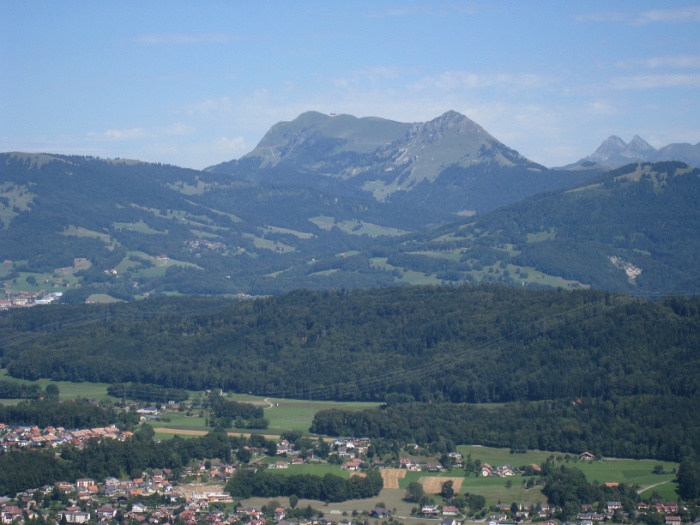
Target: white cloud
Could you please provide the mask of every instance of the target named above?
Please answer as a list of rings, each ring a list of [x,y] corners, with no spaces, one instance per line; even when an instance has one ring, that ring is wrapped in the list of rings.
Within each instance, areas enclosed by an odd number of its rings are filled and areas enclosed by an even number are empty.
[[[700,6],[691,6],[687,7],[674,9],[661,9],[645,11],[638,16],[635,21],[636,23],[641,24],[656,22],[677,22],[700,21]]]
[[[215,115],[223,113],[230,113],[233,109],[233,103],[229,97],[222,97],[217,99],[207,99],[188,105],[184,107],[184,112],[189,115],[202,115],[204,116],[213,114]]]
[[[617,65],[624,68],[631,67],[637,65],[649,68],[668,68],[687,69],[700,68],[700,55],[677,55],[675,56],[669,56],[651,57],[646,59],[634,60],[619,62]]]
[[[460,71],[449,71],[433,76],[425,77],[414,83],[410,87],[415,90],[437,89],[443,91],[448,91],[466,89],[475,89],[491,87],[499,87],[513,89],[529,89],[546,87],[556,81],[553,77],[547,77],[536,74],[483,74]]]
[[[672,22],[696,22],[700,21],[700,6],[690,6],[688,7],[673,9],[661,9],[649,10],[637,13],[615,11],[607,12],[596,12],[580,15],[574,18],[580,22],[618,22],[639,25],[643,25],[651,23]]]
[[[231,34],[221,33],[183,33],[179,34],[146,34],[137,37],[133,40],[139,43],[151,45],[182,45],[206,43],[223,43],[237,40],[241,40],[241,38]]]
[[[194,130],[182,122],[177,122],[164,127],[152,128],[147,128],[139,127],[119,129],[109,129],[105,131],[97,132],[93,131],[88,133],[88,137],[99,140],[124,141],[142,139],[156,139],[160,137],[171,136],[180,136],[189,134]]]
[[[400,69],[396,67],[384,66],[377,66],[364,69],[353,71],[336,78],[331,81],[334,86],[340,88],[347,88],[352,86],[365,85],[369,83],[375,83],[397,79],[401,73]]]
[[[438,16],[442,17],[456,15],[471,15],[477,13],[476,2],[463,3],[465,2],[455,3],[436,3],[430,3],[414,5],[409,5],[393,6],[381,11],[375,11],[367,15],[367,18],[375,18],[390,17],[394,18],[423,16]]]
[[[661,88],[671,88],[700,87],[700,74],[661,74],[657,75],[641,75],[621,77],[613,79],[611,85],[614,89],[629,90],[637,90]]]
[[[114,140],[118,141],[142,138],[146,135],[144,128],[129,128],[127,129],[111,129],[101,132],[90,132],[89,136],[93,138],[100,138]]]

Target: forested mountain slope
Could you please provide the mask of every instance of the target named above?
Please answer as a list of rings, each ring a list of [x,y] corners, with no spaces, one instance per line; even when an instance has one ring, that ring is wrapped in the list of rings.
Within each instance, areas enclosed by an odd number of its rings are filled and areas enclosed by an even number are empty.
[[[448,280],[497,280],[530,286],[548,285],[554,277],[571,286],[585,286],[643,295],[682,293],[697,293],[700,289],[700,209],[697,205],[700,199],[700,170],[681,163],[632,164],[604,174],[573,189],[541,194],[458,224],[447,225],[428,234],[418,234],[407,238],[405,243],[385,250],[387,264],[415,270],[432,268]]]
[[[4,313],[0,318],[0,345],[3,364],[12,376],[30,379],[45,377],[70,381],[144,382],[170,387],[198,389],[219,387],[229,391],[316,399],[385,400],[389,394],[406,394],[406,399],[478,403],[652,394],[688,397],[698,393],[700,370],[700,304],[697,299],[675,299],[660,303],[646,302],[596,291],[535,291],[491,285],[455,287],[408,287],[361,291],[322,292],[300,291],[277,297],[233,303],[201,299],[162,299],[115,306],[63,306]]]
[[[640,295],[700,292],[700,208],[700,171],[680,163],[634,164],[601,175],[569,189],[533,195],[535,183],[520,201],[483,214],[461,219],[448,210],[466,204],[459,191],[444,191],[426,178],[410,191],[398,191],[382,202],[363,189],[348,193],[335,185],[337,178],[318,174],[330,184],[316,188],[266,180],[250,181],[227,175],[131,161],[44,155],[0,154],[0,222],[0,279],[7,293],[61,291],[65,302],[83,302],[94,293],[128,301],[155,293],[205,294],[222,296],[279,294],[300,288],[317,289],[363,288],[422,283],[498,282],[531,287],[595,288]],[[482,186],[482,201],[501,194],[501,183],[513,188],[491,163],[481,162],[484,173],[471,182]],[[443,169],[440,179],[464,180],[466,166],[455,165]]]

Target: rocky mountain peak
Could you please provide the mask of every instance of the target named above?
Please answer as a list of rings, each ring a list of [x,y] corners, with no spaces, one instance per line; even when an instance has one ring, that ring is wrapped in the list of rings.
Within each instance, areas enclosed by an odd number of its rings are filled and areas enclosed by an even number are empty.
[[[635,135],[632,140],[624,149],[621,153],[624,156],[631,158],[641,158],[641,160],[647,160],[649,154],[655,152],[656,150],[638,135]]]
[[[586,160],[594,162],[599,162],[603,163],[615,156],[619,155],[627,145],[619,136],[612,135],[599,146],[594,153],[585,158]]]
[[[485,138],[492,138],[482,127],[467,117],[455,111],[451,110],[428,122],[412,124],[409,134],[415,136],[422,136],[432,142],[440,140],[445,133],[464,134],[468,134]]]

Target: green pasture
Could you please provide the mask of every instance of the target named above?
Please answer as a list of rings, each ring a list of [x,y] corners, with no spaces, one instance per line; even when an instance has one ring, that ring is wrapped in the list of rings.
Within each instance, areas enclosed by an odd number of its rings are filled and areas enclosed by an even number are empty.
[[[273,405],[264,407],[264,417],[270,420],[269,428],[265,432],[274,433],[280,433],[291,430],[307,433],[312,422],[314,416],[318,411],[331,409],[350,410],[360,410],[378,407],[380,403],[366,402],[351,402],[317,401],[270,398],[269,403]]]
[[[15,382],[29,384],[39,384],[44,390],[48,384],[55,384],[59,389],[61,400],[67,400],[74,399],[79,397],[98,401],[105,400],[115,401],[115,398],[107,394],[108,383],[76,383],[64,381],[52,381],[49,379],[41,379],[33,381],[18,379],[8,376],[6,369],[0,369],[0,379]],[[19,403],[19,400],[14,401]]]
[[[192,410],[192,416],[187,416],[186,412],[170,411],[163,413],[161,421],[152,421],[152,426],[156,427],[187,430],[199,430],[208,431],[212,428],[206,426],[206,415],[202,417],[198,417],[199,410]],[[168,433],[167,438],[172,437],[172,435]],[[165,422],[163,419],[169,420]]]
[[[328,231],[332,229],[335,223],[335,217],[326,216],[323,215],[307,219],[321,229]]]
[[[399,280],[400,282],[411,285],[438,285],[443,282],[433,274],[427,275],[421,272],[410,270],[407,271],[403,271],[402,276]]]
[[[509,465],[516,467],[533,464],[542,464],[550,457],[555,460],[560,456],[563,461],[567,455],[562,453],[529,450],[524,454],[511,454],[509,448],[498,448],[484,447],[476,445],[468,445],[466,446],[458,446],[457,449],[462,454],[465,460],[470,453],[473,461],[480,460],[482,464],[487,463],[494,467],[501,465]],[[578,459],[577,455],[569,455],[570,459]]]
[[[167,231],[159,231],[152,228],[146,223],[142,219],[137,222],[133,223],[126,223],[114,222],[112,225],[115,230],[121,230],[123,229],[133,231],[144,234],[167,234]]]
[[[268,472],[287,476],[296,475],[313,475],[322,477],[329,473],[347,479],[355,472],[344,470],[338,465],[333,465],[325,463],[320,464],[290,465],[286,468],[279,469],[273,468],[268,469]],[[268,463],[274,464],[277,461],[284,460],[284,458],[276,457],[272,457]]]
[[[643,495],[648,490],[665,494],[671,499],[677,498],[675,491],[676,485],[673,481],[678,467],[678,463],[652,460],[611,459],[588,461],[580,461],[577,454],[569,454],[532,450],[522,454],[511,454],[507,448],[495,448],[475,446],[458,446],[457,448],[466,458],[469,453],[474,461],[478,459],[483,463],[487,463],[494,467],[507,464],[516,467],[533,464],[541,465],[549,458],[554,459],[556,466],[563,465],[569,468],[576,468],[582,471],[589,482],[595,482],[604,483],[609,482],[639,485]],[[653,467],[662,464],[665,474],[653,474]],[[515,477],[514,483],[522,481],[523,477]]]
[[[269,420],[269,429],[228,429],[229,432],[247,432],[278,435],[288,431],[296,431],[307,435],[314,416],[318,411],[335,408],[345,410],[360,410],[377,407],[380,403],[366,402],[345,402],[321,401],[275,398],[267,398],[246,394],[228,394],[226,398],[239,402],[253,403],[264,408],[264,417]],[[154,426],[173,429],[194,430],[208,430],[205,419],[209,416],[205,411],[203,417],[197,417],[200,411],[196,408],[192,410],[193,416],[186,416],[186,412],[172,411],[167,412],[162,415],[163,419],[170,420],[153,422]],[[195,398],[196,394],[191,391],[190,400]]]
[[[654,484],[645,488],[643,487],[639,492],[643,498],[647,499],[653,496],[661,499],[665,501],[676,501],[678,498],[678,484],[672,481],[667,481],[660,484]]]
[[[211,232],[199,230],[191,229],[190,232],[194,235],[199,238],[213,239],[217,239],[221,238],[221,236]]]
[[[336,226],[343,232],[353,235],[366,235],[370,237],[391,236],[399,236],[408,233],[404,230],[390,227],[386,227],[358,220],[348,220],[337,223]]]
[[[124,302],[124,300],[115,298],[107,294],[101,293],[99,294],[91,294],[87,299],[87,301],[93,303],[106,304],[118,302]]]
[[[84,237],[95,238],[100,240],[106,244],[114,244],[113,239],[107,234],[98,232],[81,227],[77,227],[73,225],[70,225],[64,230],[63,235],[68,236]]]
[[[271,240],[256,236],[252,234],[245,233],[243,236],[253,240],[253,243],[256,248],[264,249],[281,253],[285,253],[292,252],[296,251],[296,248],[290,245],[285,244],[278,241]]]
[[[310,233],[306,232],[274,226],[269,226],[264,230],[273,233],[277,233],[295,236],[300,239],[310,239],[314,237],[314,235]]]
[[[608,459],[602,461],[578,461],[575,466],[584,473],[589,481],[628,483],[633,483],[643,485],[650,485],[674,479],[676,475],[670,473],[678,468],[678,464],[669,462],[650,460]],[[662,465],[668,474],[653,474],[652,470],[657,465]]]

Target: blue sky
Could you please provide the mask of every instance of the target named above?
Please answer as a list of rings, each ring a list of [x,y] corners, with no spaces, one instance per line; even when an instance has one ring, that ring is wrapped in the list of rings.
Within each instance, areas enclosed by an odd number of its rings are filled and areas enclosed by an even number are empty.
[[[427,121],[453,109],[477,122],[498,139],[534,161],[550,166],[567,164],[593,152],[604,139],[614,134],[628,141],[637,133],[657,148],[673,142],[700,143],[700,3],[689,1],[490,1],[266,1],[27,1],[0,0],[0,151],[35,151],[132,158],[200,169],[241,156],[253,149],[270,126],[308,110],[380,117],[406,122]]]

